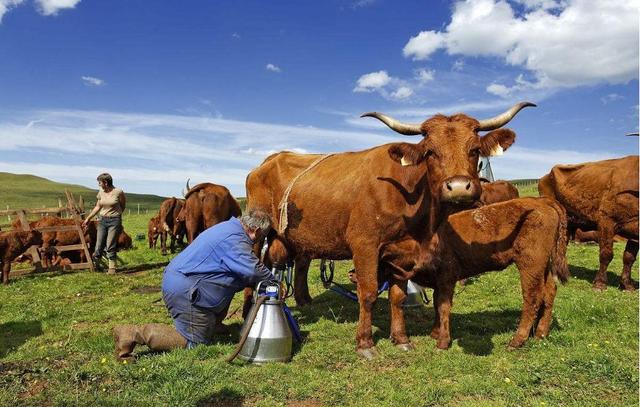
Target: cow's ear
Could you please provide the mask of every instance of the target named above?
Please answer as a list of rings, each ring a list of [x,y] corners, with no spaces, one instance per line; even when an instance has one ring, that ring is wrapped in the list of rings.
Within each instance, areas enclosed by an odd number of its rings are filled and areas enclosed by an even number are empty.
[[[509,129],[497,129],[481,137],[481,155],[488,157],[489,156],[495,156],[500,155],[512,145],[515,140],[515,133]]]
[[[390,146],[388,150],[388,153],[391,159],[399,163],[404,166],[416,165],[424,159],[424,155],[422,149],[418,146],[413,144],[407,143],[397,143]]]

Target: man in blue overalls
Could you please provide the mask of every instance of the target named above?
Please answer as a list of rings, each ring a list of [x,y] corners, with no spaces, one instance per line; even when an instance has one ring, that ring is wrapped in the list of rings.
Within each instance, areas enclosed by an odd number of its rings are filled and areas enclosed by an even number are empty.
[[[163,299],[175,326],[155,323],[142,325],[121,325],[113,328],[116,356],[120,360],[132,359],[132,352],[136,344],[146,344],[151,350],[162,351],[177,348],[182,348],[211,343],[214,326],[222,322],[231,301],[235,293],[262,280],[272,277],[270,270],[263,265],[252,251],[252,245],[268,233],[271,227],[271,221],[268,213],[258,210],[252,210],[239,218],[233,218],[213,226],[202,233],[184,250],[171,261],[164,271],[162,285]]]

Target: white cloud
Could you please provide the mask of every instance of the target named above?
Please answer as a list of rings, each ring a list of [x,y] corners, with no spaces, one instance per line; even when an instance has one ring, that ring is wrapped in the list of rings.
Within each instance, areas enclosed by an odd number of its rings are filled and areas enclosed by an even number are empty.
[[[352,7],[353,9],[364,8],[372,5],[376,3],[377,0],[357,0],[352,3]]]
[[[409,40],[403,50],[404,56],[419,60],[426,59],[440,48],[452,55],[498,57],[510,65],[521,67],[533,73],[537,82],[532,84],[537,88],[571,87],[601,83],[617,84],[638,78],[639,61],[638,48],[638,12],[640,0],[610,0],[606,1],[566,0],[561,2],[540,0],[521,0],[528,10],[518,16],[509,3],[503,0],[466,0],[455,3],[450,24],[442,31],[424,31]]]
[[[425,60],[434,52],[438,49],[443,47],[445,40],[445,35],[432,31],[424,31],[415,36],[410,39],[403,49],[403,55],[406,57],[411,57],[415,60]]]
[[[373,92],[373,91],[384,87],[391,82],[391,78],[386,71],[382,70],[380,71],[374,72],[362,75],[357,81],[357,86],[352,90],[355,92]]]
[[[405,99],[409,97],[413,94],[413,90],[411,88],[404,86],[400,86],[396,91],[391,93],[390,96],[395,99]]]
[[[425,83],[433,80],[434,79],[435,71],[433,70],[427,70],[423,68],[420,69],[419,69],[415,72],[416,76],[416,80],[417,79],[419,83]]]
[[[601,102],[604,104],[606,104],[620,100],[624,99],[624,96],[621,95],[616,93],[610,93],[601,98]]]
[[[266,70],[274,72],[279,73],[281,72],[281,68],[273,64],[270,63],[265,66]]]
[[[95,77],[87,76],[82,76],[81,78],[86,86],[95,86],[97,87],[105,85],[107,83],[103,80]]]
[[[452,70],[458,72],[462,71],[464,68],[465,63],[464,62],[462,59],[459,59],[455,61],[452,66]]]
[[[355,151],[392,141],[394,136],[383,131],[376,132],[365,130],[353,131],[322,129],[305,126],[296,126],[181,115],[131,114],[91,111],[56,110],[14,113],[0,117],[0,154],[3,158],[0,164],[0,171],[31,173],[60,180],[93,186],[95,168],[97,174],[111,168],[118,169],[120,178],[126,177],[129,186],[135,187],[136,191],[170,195],[179,193],[187,177],[230,185],[235,195],[244,196],[244,181],[248,172],[273,152],[287,150],[303,153],[310,152],[322,153],[338,151]],[[28,156],[32,163],[25,163]]]
[[[23,0],[0,0],[0,23],[2,20],[3,15],[11,9],[19,5],[25,1]]]
[[[44,15],[56,15],[59,10],[73,8],[82,0],[36,0],[39,12]]]
[[[554,165],[561,164],[575,164],[585,162],[596,161],[618,157],[620,155],[604,151],[588,152],[561,150],[553,150],[524,148],[514,145],[502,156],[491,159],[491,165],[496,179],[516,179],[539,178],[548,173]]]

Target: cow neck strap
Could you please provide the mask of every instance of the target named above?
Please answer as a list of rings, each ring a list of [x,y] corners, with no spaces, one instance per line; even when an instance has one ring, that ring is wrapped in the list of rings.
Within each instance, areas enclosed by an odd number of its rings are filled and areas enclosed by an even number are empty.
[[[305,169],[297,175],[293,179],[289,184],[286,189],[280,202],[278,207],[280,212],[279,221],[278,234],[283,235],[287,227],[288,223],[288,199],[294,185],[298,180],[300,178],[316,166],[321,162],[327,158],[332,156],[335,154],[327,154],[318,158],[313,162]]]

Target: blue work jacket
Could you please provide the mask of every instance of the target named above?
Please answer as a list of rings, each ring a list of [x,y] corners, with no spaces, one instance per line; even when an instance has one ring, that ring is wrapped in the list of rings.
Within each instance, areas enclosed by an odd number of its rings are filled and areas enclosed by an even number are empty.
[[[203,232],[179,254],[175,257],[165,269],[162,285],[163,293],[170,294],[173,298],[180,297],[199,307],[218,310],[227,306],[235,293],[262,280],[272,277],[270,270],[262,264],[252,251],[252,242],[237,217],[213,226]]]

